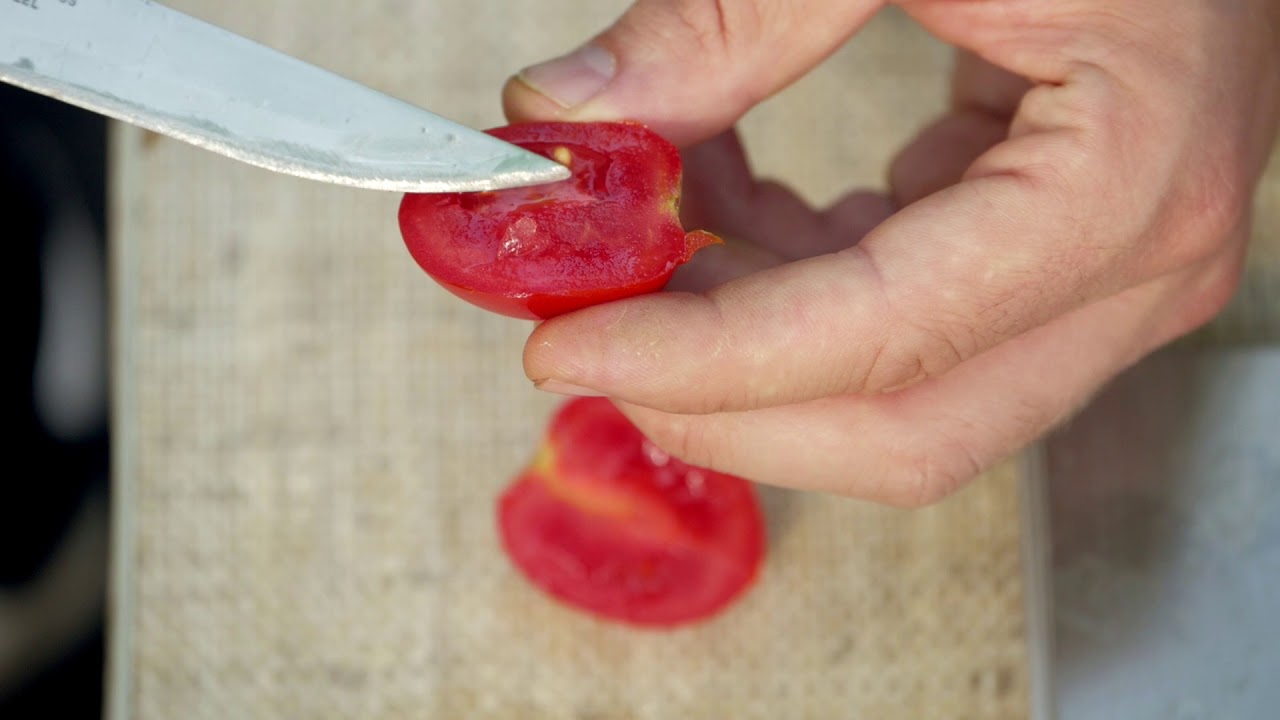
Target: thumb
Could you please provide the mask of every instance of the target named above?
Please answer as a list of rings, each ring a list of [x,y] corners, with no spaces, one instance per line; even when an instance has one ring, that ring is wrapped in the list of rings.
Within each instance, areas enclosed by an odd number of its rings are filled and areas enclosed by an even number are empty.
[[[731,126],[744,113],[818,64],[858,30],[882,5],[885,0],[855,0],[835,3],[819,0],[638,0],[608,29],[573,52],[523,70],[509,81],[503,91],[504,110],[511,121],[540,120],[639,120],[681,147],[704,140]]]

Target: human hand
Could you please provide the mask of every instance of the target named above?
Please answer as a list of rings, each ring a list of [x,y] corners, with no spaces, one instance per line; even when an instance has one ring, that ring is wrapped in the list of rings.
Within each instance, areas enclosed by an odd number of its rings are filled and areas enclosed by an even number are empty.
[[[1249,206],[1280,119],[1280,2],[1265,0],[1159,2],[1139,0],[905,0],[897,4],[932,33],[959,48],[950,110],[899,154],[889,171],[890,195],[854,191],[829,208],[813,209],[781,186],[753,178],[731,129],[742,114],[819,63],[884,5],[874,0],[639,0],[620,20],[575,55],[526,71],[503,90],[510,119],[641,120],[686,150],[686,207],[691,223],[741,241],[701,252],[680,279],[688,292],[665,292],[590,308],[541,323],[525,346],[525,373],[545,390],[609,395],[659,445],[679,458],[767,483],[833,492],[904,506],[932,503],[1062,421],[1120,370],[1220,313],[1238,285],[1248,234]]]

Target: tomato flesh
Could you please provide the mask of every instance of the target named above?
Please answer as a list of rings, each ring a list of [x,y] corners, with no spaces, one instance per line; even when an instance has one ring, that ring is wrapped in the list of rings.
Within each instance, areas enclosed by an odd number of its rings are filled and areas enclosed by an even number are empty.
[[[487,131],[492,135],[567,165],[573,174],[568,180],[543,185],[490,192],[405,195],[398,212],[401,232],[410,254],[426,273],[454,294],[480,307],[512,317],[542,319],[603,302],[662,289],[676,269],[702,247],[720,240],[705,231],[684,232],[678,217],[681,163],[677,149],[663,138],[638,123],[582,123],[554,122],[517,124]]]
[[[504,547],[516,567],[536,585],[558,600],[602,618],[646,626],[675,626],[707,618],[726,607],[753,583],[762,562],[765,544],[764,519],[751,484],[736,477],[686,464],[661,452],[605,398],[579,398],[567,402],[553,418],[546,439],[535,460],[502,495],[497,514]]]

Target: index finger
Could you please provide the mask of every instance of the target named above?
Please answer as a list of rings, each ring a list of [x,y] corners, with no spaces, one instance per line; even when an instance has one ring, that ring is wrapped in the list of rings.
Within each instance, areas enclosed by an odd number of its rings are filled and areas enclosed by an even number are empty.
[[[1025,179],[1000,175],[958,185],[899,212],[853,248],[764,270],[701,293],[663,293],[595,307],[545,322],[532,333],[525,350],[526,373],[538,383],[588,388],[635,404],[676,413],[703,413],[760,408],[840,394],[877,392],[934,375],[1004,339],[1055,315],[1076,302],[1085,289],[1053,278],[1062,265],[1047,261],[1060,253],[1057,236],[1034,236],[1055,202]],[[1089,276],[1074,271],[1065,280]]]

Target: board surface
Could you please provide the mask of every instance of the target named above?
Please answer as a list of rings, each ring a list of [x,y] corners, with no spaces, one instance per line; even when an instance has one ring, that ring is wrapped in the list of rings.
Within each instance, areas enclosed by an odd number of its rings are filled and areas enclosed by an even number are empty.
[[[595,623],[549,602],[515,575],[499,551],[491,513],[494,496],[529,455],[556,400],[533,390],[520,372],[520,348],[530,325],[486,314],[450,296],[425,277],[403,249],[395,223],[397,197],[281,177],[123,126],[113,136],[112,262],[115,378],[115,509],[109,691],[112,718],[529,718],[1026,717],[1030,703],[1017,471],[1011,462],[934,509],[908,513],[823,497],[765,490],[773,545],[760,585],[730,612],[708,625],[672,634],[643,633]],[[497,89],[514,69],[568,49],[613,19],[623,2],[470,0],[466,2],[181,0],[172,5],[478,128],[501,124]],[[888,12],[814,73],[746,118],[742,131],[759,170],[793,183],[815,202],[827,202],[853,184],[880,185],[888,158],[943,104],[948,53],[896,13]],[[1280,181],[1264,187],[1258,244],[1240,300],[1205,334],[1206,338],[1276,336]]]

